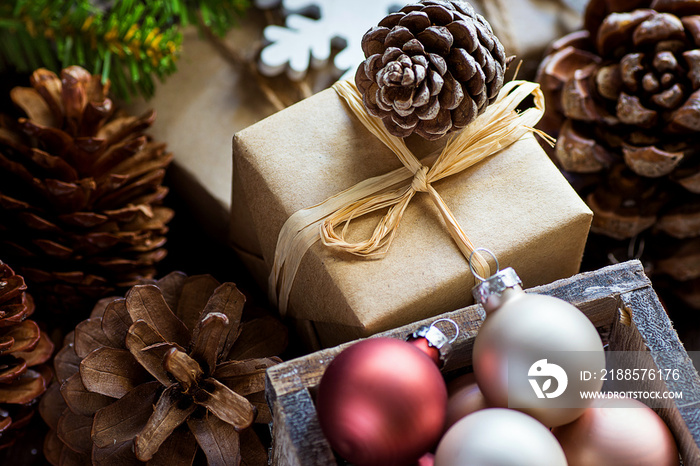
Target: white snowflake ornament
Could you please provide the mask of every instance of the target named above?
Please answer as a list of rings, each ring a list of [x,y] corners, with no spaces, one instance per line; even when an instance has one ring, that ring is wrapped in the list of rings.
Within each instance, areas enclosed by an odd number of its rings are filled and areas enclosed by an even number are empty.
[[[387,15],[401,8],[407,2],[394,0],[281,0],[286,18],[284,27],[273,25],[265,27],[264,35],[269,44],[262,51],[258,65],[260,72],[267,76],[275,76],[285,71],[291,80],[301,80],[310,68],[318,68],[327,64],[329,60],[332,45],[342,49],[333,59],[333,66],[339,75],[345,71],[349,76],[365,58],[360,44],[363,34]],[[269,8],[278,4],[280,0],[256,0],[256,5],[261,8]],[[299,13],[314,8],[320,13],[317,21]]]

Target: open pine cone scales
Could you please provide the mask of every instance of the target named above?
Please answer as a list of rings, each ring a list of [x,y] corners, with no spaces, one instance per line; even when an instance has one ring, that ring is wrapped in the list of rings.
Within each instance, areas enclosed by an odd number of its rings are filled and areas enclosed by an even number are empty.
[[[44,363],[49,359],[53,351],[53,345],[48,337],[39,328],[34,321],[26,319],[34,312],[34,304],[30,295],[26,293],[26,285],[22,277],[18,275],[7,265],[0,261],[0,449],[10,446],[34,413],[39,397],[45,392],[52,378],[52,372]]]
[[[210,276],[187,277],[180,273],[173,273],[152,284],[133,286],[124,299],[103,299],[95,308],[90,318],[79,324],[55,359],[55,368],[60,384],[53,385],[42,400],[39,412],[52,429],[45,441],[45,455],[53,465],[92,464],[121,464],[190,465],[202,454],[211,465],[266,464],[266,451],[250,427],[253,422],[267,423],[272,419],[263,394],[265,369],[281,361],[275,356],[286,346],[286,329],[277,319],[264,317],[240,323],[245,297],[232,283],[220,284]]]
[[[382,119],[388,131],[399,138],[415,133],[429,140],[437,139],[452,131],[463,128],[485,110],[486,106],[495,100],[503,84],[506,62],[505,52],[498,38],[494,35],[488,22],[467,3],[459,0],[424,0],[419,3],[406,6],[399,11],[388,16],[364,35],[362,45],[366,60],[358,68],[355,79],[365,106],[369,113]]]
[[[155,119],[153,111],[136,118],[117,113],[107,95],[109,83],[101,84],[101,76],[92,76],[82,68],[73,66],[62,71],[60,77],[47,70],[39,69],[31,77],[31,88],[16,87],[11,92],[12,101],[27,115],[14,121],[8,117],[0,119],[0,214],[3,220],[0,230],[0,253],[9,260],[16,261],[19,270],[31,284],[35,296],[53,310],[74,310],[92,306],[96,300],[110,293],[117,286],[130,286],[155,274],[154,265],[165,256],[165,232],[173,211],[159,205],[168,190],[160,184],[173,156],[165,151],[165,145],[151,141],[142,133]]]
[[[632,11],[614,12],[612,1],[594,0],[588,6],[585,30],[573,33],[556,42],[551,52],[541,65],[539,77],[552,109],[543,122],[543,129],[555,131],[563,121],[556,148],[556,157],[565,171],[581,173],[611,172],[615,177],[660,179],[652,184],[641,180],[633,197],[614,179],[588,199],[595,213],[594,230],[621,239],[633,236],[657,223],[657,215],[663,215],[662,208],[677,190],[676,201],[684,190],[700,194],[700,176],[698,169],[700,144],[695,136],[700,129],[700,18],[700,6],[697,2],[661,0],[632,2]],[[611,169],[620,164],[622,169]],[[654,192],[651,200],[649,188]]]
[[[686,243],[700,237],[700,62],[700,2],[684,0],[591,0],[586,10],[584,28],[555,42],[540,67],[538,76],[548,104],[547,112],[540,125],[542,129],[558,137],[554,153],[555,159],[568,175],[594,212],[592,231],[619,240],[627,240],[640,236],[645,237],[644,259],[648,260],[652,273],[670,274],[674,280],[684,281],[700,277],[700,262],[695,253],[691,264],[686,255]],[[684,261],[684,267],[668,268],[668,259]]]

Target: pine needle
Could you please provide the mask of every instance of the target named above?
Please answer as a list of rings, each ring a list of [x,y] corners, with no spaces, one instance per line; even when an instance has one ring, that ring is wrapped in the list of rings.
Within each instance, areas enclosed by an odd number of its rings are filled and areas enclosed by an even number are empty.
[[[249,5],[248,0],[168,0],[155,2],[144,0],[115,0],[111,6],[103,11],[87,0],[11,0],[0,4],[0,70],[11,68],[18,72],[28,73],[39,67],[45,67],[55,72],[72,65],[78,65],[113,82],[113,89],[117,97],[128,99],[131,95],[140,94],[148,98],[155,90],[155,78],[162,79],[176,71],[176,64],[182,45],[182,27],[191,24],[198,24],[197,15],[201,15],[207,27],[219,35],[223,35],[236,24]]]

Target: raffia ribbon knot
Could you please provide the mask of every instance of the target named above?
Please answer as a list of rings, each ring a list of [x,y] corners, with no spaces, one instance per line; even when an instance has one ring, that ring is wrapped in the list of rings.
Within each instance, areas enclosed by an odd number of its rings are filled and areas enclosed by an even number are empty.
[[[285,314],[294,278],[304,255],[310,246],[320,239],[324,245],[362,257],[380,256],[386,253],[393,240],[406,207],[417,192],[426,192],[439,211],[450,234],[465,257],[469,258],[475,248],[442,198],[432,185],[436,181],[460,172],[507,147],[529,132],[535,132],[548,137],[533,128],[544,113],[544,98],[538,84],[526,81],[512,81],[504,85],[496,101],[478,118],[459,133],[451,138],[429,168],[426,164],[433,158],[429,157],[422,162],[410,151],[403,140],[388,133],[381,120],[368,114],[364,108],[360,94],[354,84],[347,81],[340,81],[333,86],[359,120],[399,158],[404,166],[386,174],[363,181],[317,205],[295,212],[284,224],[279,234],[269,285],[270,300],[277,304],[281,313]],[[381,218],[370,237],[363,241],[351,242],[345,239],[351,220],[369,213],[388,208],[388,212]],[[490,276],[489,264],[478,254],[474,254],[474,270],[482,277]],[[531,94],[535,105],[521,112],[515,111],[519,104]]]
[[[428,167],[423,165],[415,173],[412,182],[411,186],[414,191],[419,192],[428,192],[428,183],[427,176],[429,169]]]

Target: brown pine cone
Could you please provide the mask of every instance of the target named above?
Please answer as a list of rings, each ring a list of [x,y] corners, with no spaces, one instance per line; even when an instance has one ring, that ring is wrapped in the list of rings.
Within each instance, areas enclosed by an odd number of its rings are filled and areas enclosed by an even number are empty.
[[[11,91],[11,99],[27,116],[18,119],[0,118],[0,214],[3,220],[0,229],[0,255],[18,264],[18,270],[29,282],[36,297],[47,310],[89,311],[96,300],[112,292],[115,286],[126,287],[155,274],[154,265],[165,256],[165,232],[173,211],[159,205],[168,191],[160,184],[173,155],[166,153],[164,144],[152,142],[143,132],[155,119],[154,111],[135,117],[119,114],[108,96],[109,82],[102,84],[100,75],[93,76],[80,67],[73,66],[62,71],[60,77],[45,69],[38,69],[31,77],[31,88],[17,87]]]
[[[540,67],[538,79],[550,104],[542,128],[555,133],[561,127],[555,151],[557,159],[563,169],[572,172],[587,173],[600,172],[603,177],[616,163],[624,166],[635,176],[658,179],[659,190],[672,202],[679,200],[667,194],[677,188],[664,185],[669,181],[693,193],[700,193],[700,179],[697,156],[700,146],[695,135],[700,128],[700,18],[700,6],[697,2],[662,0],[632,2],[633,11],[615,12],[613,6],[618,3],[611,0],[593,0],[588,7],[586,17],[587,29],[570,34],[556,42]],[[657,211],[651,213],[653,221],[640,224],[622,211],[605,211],[605,215],[618,217],[614,225],[594,219],[593,230],[617,238],[629,238],[657,223],[656,215],[663,215],[664,202],[656,202]],[[628,198],[627,209],[649,210],[649,206]],[[601,18],[601,12],[609,13]]]
[[[266,316],[241,323],[245,297],[233,283],[220,284],[209,275],[187,277],[181,273],[172,273],[159,281],[131,288],[124,299],[107,298],[100,301],[89,318],[78,325],[55,358],[55,368],[59,384],[52,385],[40,405],[40,413],[51,429],[44,444],[45,457],[54,465],[91,464],[130,464],[191,465],[200,448],[211,465],[238,465],[242,460],[249,465],[267,464],[266,450],[250,426],[253,422],[270,423],[271,415],[264,398],[265,369],[282,361],[276,356],[286,347],[286,328],[276,319]]]
[[[53,375],[50,369],[44,364],[50,357],[53,351],[53,345],[49,338],[39,328],[34,321],[26,319],[34,312],[34,303],[30,295],[25,292],[26,286],[22,276],[16,275],[10,267],[0,261],[0,450],[10,446],[31,418],[37,405],[37,400],[46,390]]]
[[[399,138],[415,133],[429,140],[436,140],[451,131],[462,129],[484,111],[487,106],[495,100],[503,84],[506,62],[504,49],[488,23],[470,4],[459,0],[423,0],[419,3],[405,6],[398,12],[389,15],[364,35],[362,45],[366,59],[358,68],[355,79],[366,109],[369,113],[382,119],[388,131]]]
[[[589,187],[578,189],[594,213],[592,232],[632,244],[638,236],[645,245],[642,259],[647,261],[654,279],[662,274],[680,281],[700,279],[699,255],[687,253],[700,235],[700,32],[700,2],[685,0],[591,0],[586,11],[584,28],[555,42],[540,66],[538,75],[548,106],[540,128],[558,137],[553,157],[568,176],[586,178]],[[675,294],[680,287],[677,283],[667,290]],[[682,260],[684,265],[675,268],[668,265]]]

